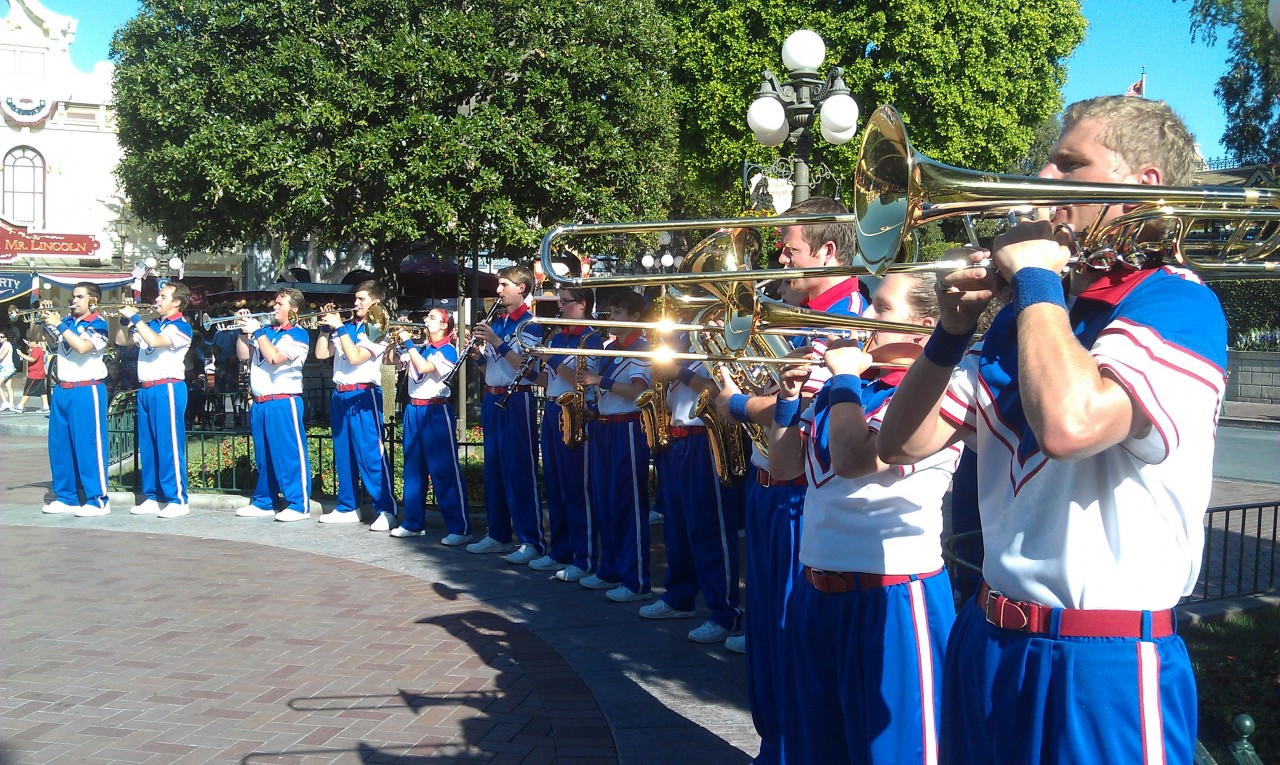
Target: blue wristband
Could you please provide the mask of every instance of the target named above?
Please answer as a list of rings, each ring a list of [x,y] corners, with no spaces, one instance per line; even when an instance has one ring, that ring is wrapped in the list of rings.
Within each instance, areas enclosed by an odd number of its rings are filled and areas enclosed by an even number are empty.
[[[924,347],[923,354],[924,358],[940,367],[954,367],[962,360],[968,348],[972,334],[954,335],[945,330],[942,326],[937,325]]]
[[[1011,279],[1012,301],[1018,313],[1030,306],[1040,303],[1049,303],[1066,309],[1066,304],[1061,276],[1047,269],[1032,267],[1027,267],[1019,270]]]
[[[135,314],[129,317],[130,324],[134,326],[138,325],[142,321],[140,314]]]
[[[600,388],[607,391],[611,391],[616,381],[611,377],[602,377],[598,384]]]
[[[862,381],[857,376],[850,374],[842,374],[832,377],[828,384],[830,390],[829,401],[831,405],[842,403],[854,403],[862,406],[861,393]]]
[[[255,341],[266,334],[268,328],[260,327],[259,329],[252,333],[252,339]]]
[[[689,385],[695,374],[693,369],[689,367],[682,367],[675,377],[677,381],[685,385]]]
[[[728,403],[728,407],[731,417],[736,421],[742,423],[746,423],[750,422],[747,406],[750,398],[747,394],[739,393],[731,396]]]
[[[415,342],[412,338],[408,338],[402,343],[402,347],[407,351],[415,350],[416,348]]]
[[[336,331],[338,336],[349,336],[353,343],[355,342],[358,334],[356,325],[344,324],[341,328]]]
[[[791,427],[797,424],[800,420],[800,411],[801,399],[798,397],[794,399],[784,399],[779,396],[776,399],[773,416],[775,424],[782,427]]]
[[[496,349],[497,354],[500,358],[505,356],[512,351],[511,346],[506,342],[502,342]]]

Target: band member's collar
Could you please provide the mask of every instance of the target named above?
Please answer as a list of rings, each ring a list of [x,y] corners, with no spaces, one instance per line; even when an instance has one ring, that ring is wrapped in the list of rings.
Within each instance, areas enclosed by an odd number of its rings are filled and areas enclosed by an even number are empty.
[[[167,318],[161,317],[162,321],[169,322],[177,321],[184,319],[183,315],[180,311]]]
[[[827,311],[842,299],[846,298],[859,291],[859,282],[857,277],[852,277],[826,290],[815,298],[806,301],[805,307],[818,311]]]
[[[619,337],[616,345],[620,349],[624,349],[628,348],[636,342],[640,337],[642,333],[642,329],[636,329],[624,336]]]
[[[514,320],[519,320],[529,313],[529,307],[522,302],[516,309],[505,314],[506,318]]]
[[[575,337],[582,335],[587,330],[587,326],[583,325],[575,325],[571,326],[567,326],[561,329],[560,334],[568,336]]]
[[[1078,299],[1096,301],[1115,307],[1128,293],[1142,281],[1158,271],[1160,269],[1148,269],[1136,270],[1118,263],[1115,267],[1104,273],[1078,295]]]
[[[75,319],[76,322],[91,322],[99,318],[98,310],[97,312],[96,308],[94,311],[81,317]]]
[[[882,369],[879,374],[874,377],[875,381],[886,386],[896,387],[906,375],[908,369]]]
[[[286,331],[291,330],[294,326],[291,322],[287,322],[279,325],[275,325],[274,329],[275,328],[281,331]],[[269,325],[267,328],[271,328]]]
[[[438,349],[451,344],[449,339],[450,338],[446,337],[436,342],[429,342],[430,347],[434,349]]]

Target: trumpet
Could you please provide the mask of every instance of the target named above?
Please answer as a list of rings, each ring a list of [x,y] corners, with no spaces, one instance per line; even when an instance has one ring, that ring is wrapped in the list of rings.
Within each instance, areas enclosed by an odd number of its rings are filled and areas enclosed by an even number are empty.
[[[8,317],[11,324],[24,323],[39,319],[45,313],[55,310],[51,301],[43,301],[35,308],[19,310],[16,306],[10,306],[8,310]]]
[[[202,323],[204,331],[221,331],[239,329],[238,324],[241,319],[253,319],[265,324],[269,323],[274,316],[274,311],[259,312],[244,314],[235,314],[219,317],[206,317]]]

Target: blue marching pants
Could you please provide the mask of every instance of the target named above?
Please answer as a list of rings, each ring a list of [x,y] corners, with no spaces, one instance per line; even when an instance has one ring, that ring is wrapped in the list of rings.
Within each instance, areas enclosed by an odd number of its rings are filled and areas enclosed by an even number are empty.
[[[648,522],[649,499],[648,482],[650,452],[638,418],[630,421],[609,423],[598,421],[591,424],[589,445],[593,449],[590,490],[600,536],[600,560],[596,576],[608,582],[619,582],[635,592],[650,592],[650,528]]]
[[[505,409],[496,405],[502,394],[487,392],[483,400],[481,414],[484,433],[484,470],[485,506],[488,523],[487,535],[500,543],[511,543],[513,529],[517,539],[522,543],[531,545],[541,557],[547,552],[543,537],[535,437],[535,415],[532,392],[517,391],[509,398]]]
[[[188,390],[185,382],[160,384],[142,388],[137,391],[138,445],[140,455],[141,489],[146,498],[162,504],[173,502],[184,505],[188,504],[185,417],[188,399]]]
[[[784,723],[783,743],[787,765],[935,765],[938,761],[938,732],[946,642],[955,614],[949,578],[944,570],[904,582],[844,593],[822,593],[804,579],[798,583],[789,604],[784,641],[785,669],[781,677],[780,706]]]
[[[577,448],[570,448],[564,444],[560,426],[561,407],[549,398],[542,418],[541,433],[542,463],[544,477],[550,540],[548,554],[555,561],[576,566],[584,571],[591,571],[592,549],[595,543],[588,494],[589,447],[585,444]]]
[[[799,578],[798,554],[806,485],[763,487],[758,482],[758,469],[752,467],[747,479],[744,517],[746,536],[746,612],[745,625],[749,704],[756,729],[761,737],[761,750],[754,762],[764,765],[783,764],[781,711],[777,695],[783,672],[783,632],[786,628],[786,604]]]
[[[388,513],[394,517],[397,511],[392,484],[392,472],[387,461],[382,435],[382,396],[380,387],[373,386],[346,392],[334,390],[330,406],[330,418],[337,485],[336,512],[355,511],[359,504],[357,493],[357,469],[378,513]]]
[[[1102,765],[1112,763],[1192,763],[1197,731],[1197,699],[1194,676],[1185,644],[1176,633],[1162,638],[1075,637],[1029,634],[990,625],[974,599],[968,600],[959,613],[947,648],[941,746],[944,763],[983,765]]]
[[[694,610],[696,596],[700,591],[711,613],[711,621],[733,632],[739,628],[739,564],[734,505],[740,502],[740,489],[724,487],[717,479],[707,434],[698,432],[682,437],[672,437],[670,448],[653,456],[658,476],[658,488],[665,511],[663,530],[667,559],[664,600],[672,608],[683,611]]]
[[[310,509],[311,474],[303,413],[303,402],[300,396],[295,395],[287,398],[254,403],[250,410],[250,420],[258,477],[252,501],[253,506],[272,510],[276,493],[283,495],[287,508],[308,514]]]
[[[448,401],[420,406],[412,405],[405,407],[404,420],[403,466],[405,514],[401,526],[409,531],[417,532],[425,529],[425,495],[428,479],[434,487],[435,498],[449,534],[471,535],[468,497],[457,456],[456,417],[452,406]]]
[[[105,385],[99,383],[72,388],[57,387],[53,392],[48,433],[48,446],[52,478],[52,487],[58,501],[70,506],[106,507],[108,486],[106,463],[107,439],[106,419],[108,404]]]

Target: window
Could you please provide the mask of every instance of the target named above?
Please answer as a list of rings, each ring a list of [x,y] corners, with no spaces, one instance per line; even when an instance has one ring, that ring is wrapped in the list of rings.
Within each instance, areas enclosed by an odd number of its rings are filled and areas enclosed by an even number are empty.
[[[2,194],[0,194],[0,210],[6,218],[15,223],[25,224],[34,229],[40,229],[44,227],[45,162],[40,153],[29,147],[16,147],[4,156]]]

